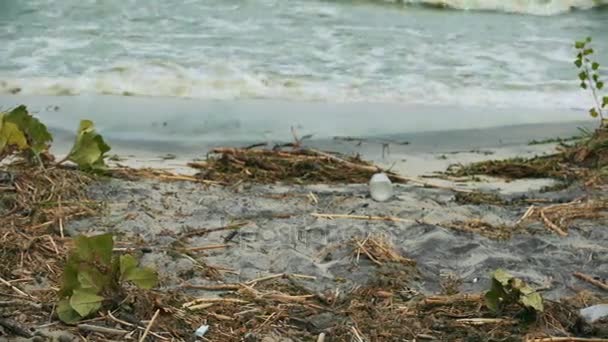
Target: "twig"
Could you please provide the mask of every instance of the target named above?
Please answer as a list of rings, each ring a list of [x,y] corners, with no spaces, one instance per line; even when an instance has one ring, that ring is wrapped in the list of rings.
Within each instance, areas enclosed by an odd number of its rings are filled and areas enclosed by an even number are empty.
[[[414,220],[410,220],[387,216],[356,215],[338,214],[330,214],[312,213],[311,215],[315,217],[321,218],[332,219],[345,219],[368,220],[383,221],[400,222],[414,222]]]
[[[517,225],[518,225],[528,218],[534,211],[535,207],[534,205],[531,205],[526,211],[522,217],[514,224]]]
[[[200,303],[228,303],[245,304],[249,302],[243,300],[232,298],[199,298],[194,300],[193,301],[182,304],[182,308],[187,308]]]
[[[286,278],[290,277],[306,279],[311,280],[316,280],[316,277],[312,276],[305,275],[299,274],[294,274],[280,273],[259,278],[248,281],[244,284],[248,285],[252,285],[263,281],[271,280],[273,279],[286,277]]]
[[[279,302],[290,303],[296,302],[297,303],[302,303],[306,302],[307,299],[313,298],[317,295],[299,295],[295,296],[276,293],[272,293],[270,294],[265,295],[262,297],[269,299],[279,301]]]
[[[362,251],[367,255],[370,260],[379,266],[382,266],[382,263],[374,258],[367,250],[359,241],[355,241],[361,251]]]
[[[0,277],[0,283],[2,283],[12,289],[13,291],[22,296],[30,298],[34,298],[34,297],[24,292],[18,288],[14,286],[7,281]]]
[[[547,337],[545,338],[539,338],[527,339],[526,342],[608,342],[608,339],[598,338],[588,338],[566,337]]]
[[[465,318],[463,319],[457,319],[456,322],[469,325],[476,325],[497,324],[516,324],[517,322],[513,320],[509,319],[495,318]]]
[[[242,288],[242,285],[238,284],[229,284],[207,285],[194,285],[187,283],[184,284],[180,287],[191,289],[196,289],[210,291],[234,291],[238,290]]]
[[[244,221],[246,222],[241,222],[215,228],[211,228],[197,229],[190,231],[183,235],[184,238],[187,238],[202,235],[213,232],[228,230],[238,229],[248,224],[250,222]]]
[[[152,318],[148,324],[144,332],[139,341],[140,342],[144,342],[153,324],[160,312],[160,309],[157,309]]]
[[[227,244],[218,244],[214,245],[207,245],[205,246],[193,247],[186,248],[183,250],[191,252],[208,250],[217,249],[221,249],[229,247],[229,245]]]
[[[107,327],[94,325],[86,324],[80,324],[76,327],[81,330],[93,332],[96,332],[104,334],[119,335],[125,335],[130,332],[125,330],[119,329],[109,328]]]
[[[459,295],[447,296],[432,296],[428,297],[423,300],[423,304],[428,305],[443,305],[455,303],[460,302],[474,302],[482,300],[482,295],[478,294],[457,294]]]
[[[202,304],[194,305],[187,307],[187,310],[193,311],[198,310],[206,309],[215,305],[217,303],[204,303]]]
[[[57,246],[52,236],[51,235],[47,235],[47,236],[49,239],[53,247],[56,254],[58,255],[60,254]]]
[[[361,336],[357,328],[353,326],[352,325],[351,329],[357,342],[363,342],[365,341]]]
[[[608,291],[608,284],[606,283],[596,279],[591,276],[578,272],[574,272],[573,275],[578,278],[589,283],[598,287],[606,291]]]
[[[544,212],[545,211],[541,209],[539,212],[541,217],[544,221],[545,225],[561,236],[564,237],[568,236],[568,233],[564,231],[558,226],[556,225],[547,218]]]

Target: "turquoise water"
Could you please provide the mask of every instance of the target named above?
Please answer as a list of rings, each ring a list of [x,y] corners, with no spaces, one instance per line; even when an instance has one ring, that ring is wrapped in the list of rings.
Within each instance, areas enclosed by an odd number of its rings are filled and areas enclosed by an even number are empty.
[[[595,50],[604,54],[600,60],[608,65],[608,9],[595,7],[608,1],[570,0],[402,1],[397,3],[382,1],[250,0],[165,1],[151,0],[2,0],[0,6],[0,94],[67,95],[100,94],[163,97],[180,97],[210,100],[260,99],[333,102],[374,102],[408,104],[544,108],[580,108],[589,105],[589,96],[577,88],[572,41],[588,35],[595,37]]]

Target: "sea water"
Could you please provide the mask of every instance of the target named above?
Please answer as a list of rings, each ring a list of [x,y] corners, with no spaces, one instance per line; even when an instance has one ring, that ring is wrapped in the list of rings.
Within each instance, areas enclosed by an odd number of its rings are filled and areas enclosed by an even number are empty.
[[[375,103],[406,107],[423,106],[435,108],[432,115],[415,114],[423,121],[432,117],[436,126],[492,120],[496,116],[496,123],[521,123],[522,117],[553,112],[557,121],[564,111],[578,110],[582,117],[592,102],[589,94],[577,88],[573,41],[592,35],[599,61],[608,66],[608,0],[402,0],[398,1],[334,0],[102,0],[2,0],[0,6],[0,93],[21,102],[24,95],[46,95],[83,101],[92,96],[109,95],[123,97],[192,99],[202,101],[221,101],[211,106],[201,105],[200,115],[208,115],[195,124],[208,123],[218,135],[224,126],[218,124],[228,112],[240,117],[248,115],[250,110],[234,104],[257,100],[296,103],[350,104],[353,114],[395,130],[401,125],[385,119],[383,106],[357,114],[357,108],[372,108]],[[112,117],[108,107],[96,102],[80,114],[99,122],[115,116],[117,128],[126,116],[118,112]],[[316,125],[325,130],[345,128],[339,114],[327,107]],[[292,111],[288,107],[280,111],[270,108],[265,119],[268,124]],[[165,110],[158,124],[185,116],[179,110]],[[460,115],[475,107],[478,115],[470,120]],[[222,106],[223,110],[207,113],[204,108]],[[187,119],[194,123],[197,114],[188,112]],[[148,113],[142,111],[135,115],[140,122]],[[399,114],[406,118],[415,115],[406,110]]]

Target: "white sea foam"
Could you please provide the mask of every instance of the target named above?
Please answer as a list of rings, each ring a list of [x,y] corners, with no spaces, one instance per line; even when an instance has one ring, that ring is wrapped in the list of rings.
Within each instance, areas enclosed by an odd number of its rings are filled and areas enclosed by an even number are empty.
[[[608,4],[607,0],[388,0],[386,1],[418,5],[424,5],[450,8],[464,10],[500,11],[502,12],[541,15],[547,16],[560,14],[568,12],[572,10],[587,10],[596,7]]]

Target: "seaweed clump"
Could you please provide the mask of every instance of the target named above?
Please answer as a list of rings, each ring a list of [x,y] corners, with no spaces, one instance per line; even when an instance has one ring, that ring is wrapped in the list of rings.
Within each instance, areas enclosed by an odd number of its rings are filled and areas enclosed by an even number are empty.
[[[308,149],[295,149],[291,151],[266,150],[258,149],[217,148],[212,151],[207,161],[202,163],[189,163],[190,166],[201,170],[197,175],[201,180],[232,184],[239,182],[248,182],[260,184],[269,184],[279,182],[297,184],[324,183],[328,184],[343,183],[367,183],[372,175],[382,170],[368,162],[364,161],[358,156],[339,156],[324,152]],[[404,179],[391,172],[386,173],[393,182],[404,182]]]
[[[605,181],[605,172],[608,166],[608,129],[602,127],[573,146],[562,146],[557,153],[547,156],[541,156],[530,158],[515,158],[503,160],[493,160],[474,163],[467,165],[454,165],[447,170],[447,175],[459,177],[475,175],[486,175],[510,180],[528,178],[550,178],[562,181],[567,183],[579,180],[587,180],[591,179]]]

